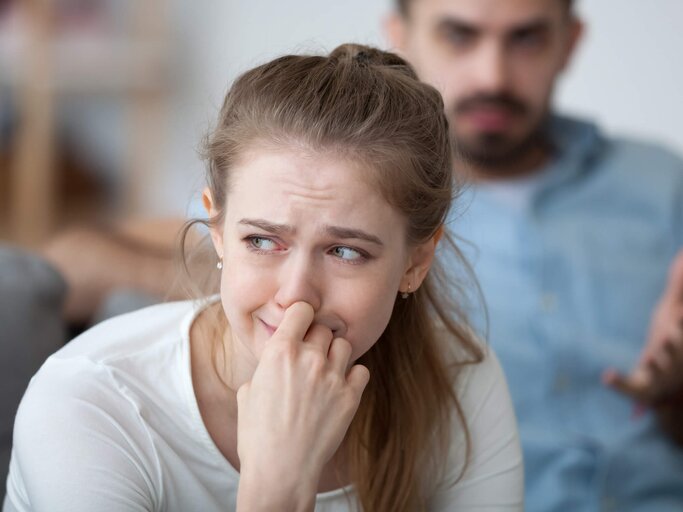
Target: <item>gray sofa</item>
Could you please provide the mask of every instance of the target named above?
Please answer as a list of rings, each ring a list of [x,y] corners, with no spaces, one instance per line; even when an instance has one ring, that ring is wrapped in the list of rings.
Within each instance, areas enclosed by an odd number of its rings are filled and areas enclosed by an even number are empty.
[[[11,449],[13,422],[17,407],[31,377],[47,357],[65,343],[67,334],[62,314],[63,303],[67,285],[57,272],[37,255],[12,247],[0,245],[0,497],[4,496],[6,479]]]

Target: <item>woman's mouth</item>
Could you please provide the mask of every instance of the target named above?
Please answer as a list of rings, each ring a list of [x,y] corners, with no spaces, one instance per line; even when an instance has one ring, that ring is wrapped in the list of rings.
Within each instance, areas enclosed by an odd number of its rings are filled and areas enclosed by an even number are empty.
[[[264,327],[268,333],[269,337],[273,337],[272,336],[276,330],[276,327],[273,326],[267,323],[261,319],[259,319],[259,320]]]

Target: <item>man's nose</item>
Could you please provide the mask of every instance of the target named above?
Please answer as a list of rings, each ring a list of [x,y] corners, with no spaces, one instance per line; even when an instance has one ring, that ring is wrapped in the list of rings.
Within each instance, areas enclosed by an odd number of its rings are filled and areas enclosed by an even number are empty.
[[[497,94],[507,89],[508,85],[508,64],[505,49],[503,45],[495,42],[488,42],[480,47],[477,57],[477,61],[475,66],[476,72],[477,83],[479,91],[490,94]]]
[[[290,256],[286,262],[281,266],[278,278],[278,290],[275,297],[275,301],[281,308],[285,309],[294,303],[300,301],[304,301],[308,303],[317,311],[321,305],[321,281],[323,276],[314,259],[302,254]]]

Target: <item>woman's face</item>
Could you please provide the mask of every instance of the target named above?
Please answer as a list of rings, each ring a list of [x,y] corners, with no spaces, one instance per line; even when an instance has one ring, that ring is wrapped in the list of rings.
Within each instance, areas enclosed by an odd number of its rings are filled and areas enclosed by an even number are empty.
[[[353,347],[351,359],[356,360],[375,343],[387,325],[399,290],[416,289],[424,278],[433,254],[433,241],[413,249],[406,244],[405,220],[363,176],[363,169],[330,154],[317,154],[294,149],[253,150],[232,170],[224,224],[211,231],[217,253],[224,261],[221,283],[221,301],[231,329],[233,350],[257,364],[264,346],[280,323],[286,308],[299,300],[311,304],[315,311],[314,322],[328,327],[336,336],[346,338]],[[210,194],[205,191],[205,202],[212,208]]]

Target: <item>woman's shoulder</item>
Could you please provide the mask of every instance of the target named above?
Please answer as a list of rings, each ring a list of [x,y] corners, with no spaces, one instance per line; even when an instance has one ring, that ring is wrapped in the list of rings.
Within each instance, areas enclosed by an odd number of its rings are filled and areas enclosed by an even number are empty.
[[[16,415],[9,485],[15,502],[20,503],[27,489],[22,482],[59,482],[59,488],[46,484],[35,488],[36,496],[53,502],[82,494],[84,486],[89,487],[94,501],[111,491],[112,479],[123,478],[131,483],[118,499],[141,500],[145,510],[158,509],[162,486],[156,437],[192,431],[192,401],[187,345],[182,342],[199,307],[195,304],[184,302],[158,305],[108,320],[87,331],[49,358],[30,382]],[[102,461],[107,461],[107,472],[101,473]],[[62,475],[60,468],[68,468],[68,475]]]
[[[455,421],[451,448],[449,452],[446,471],[441,488],[435,495],[430,507],[432,511],[452,510],[455,503],[462,510],[479,507],[510,511],[523,510],[523,461],[516,420],[504,372],[493,349],[478,341],[482,354],[481,361],[461,364],[455,381],[456,391],[464,422]]]
[[[459,403],[468,418],[478,415],[483,404],[488,400],[501,400],[506,401],[509,397],[507,382],[502,368],[493,348],[471,331],[468,331],[468,343],[445,343],[441,347],[441,353],[450,369],[456,395]]]
[[[123,403],[135,409],[168,406],[170,401],[175,404],[188,393],[187,386],[191,386],[189,370],[189,327],[201,307],[191,301],[155,305],[107,320],[86,331],[48,358],[30,382],[21,404],[24,412],[46,410],[46,401],[77,408],[84,403],[91,403],[100,409],[121,412]]]
[[[466,422],[468,433],[472,439],[481,438],[490,429],[496,429],[500,431],[502,426],[517,437],[517,428],[516,419],[504,371],[493,348],[478,338],[472,337],[473,345],[466,350],[458,348],[448,352],[454,373],[453,387],[462,416],[455,421],[456,438],[460,441],[464,441],[464,431],[462,421]]]
[[[99,324],[84,332],[48,358],[31,380],[20,405],[19,415],[39,415],[59,404],[61,410],[73,409],[72,413],[83,408],[83,404],[91,404],[98,409],[122,412],[121,403],[145,401],[144,395],[151,394],[158,400],[166,387],[161,385],[162,373],[170,377],[184,366],[182,361],[187,351],[183,343],[184,322],[190,322],[194,315],[195,306],[189,301],[156,305],[110,319]]]
[[[184,406],[191,389],[188,347],[183,341],[184,324],[194,318],[195,304],[184,302],[157,305],[107,320],[86,331],[48,358],[31,380],[21,402],[16,416],[15,431],[21,433],[40,432],[45,425],[75,424],[97,428],[114,428],[117,423],[129,421],[132,425],[143,422],[141,417],[159,409]]]
[[[19,406],[15,419],[12,453],[7,487],[8,499],[21,510],[45,506],[51,510],[85,510],[79,506],[71,508],[67,501],[79,495],[86,504],[98,492],[107,491],[106,480],[127,479],[133,487],[123,489],[122,499],[140,499],[144,510],[157,510],[154,500],[159,493],[161,479],[156,469],[158,465],[156,451],[140,413],[140,400],[129,395],[107,367],[85,358],[55,359],[47,361],[31,382]]]
[[[458,398],[465,411],[471,416],[478,414],[481,407],[487,400],[505,401],[509,399],[509,394],[506,379],[502,368],[494,350],[488,345],[481,341],[477,340],[477,344],[481,354],[481,359],[459,363],[456,381],[456,390]]]
[[[122,358],[129,358],[143,351],[152,349],[172,341],[180,342],[189,331],[190,324],[200,306],[192,301],[184,301],[158,304],[144,308],[106,320],[88,329],[68,343],[47,360],[56,359],[65,360],[79,358],[85,358],[99,362],[112,362]]]

